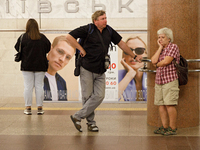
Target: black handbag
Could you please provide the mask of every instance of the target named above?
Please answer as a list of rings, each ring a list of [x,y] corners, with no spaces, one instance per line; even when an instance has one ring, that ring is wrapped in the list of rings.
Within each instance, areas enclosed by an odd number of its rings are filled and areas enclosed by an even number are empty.
[[[81,62],[80,53],[77,53],[77,58],[75,60],[75,65],[74,74],[75,76],[79,76],[80,74],[80,70]]]
[[[175,60],[175,59],[173,60],[174,66],[175,64],[177,74],[178,76],[179,86],[182,85],[186,85],[188,81],[188,65],[187,60],[180,55],[180,63],[178,64]]]
[[[14,58],[15,62],[17,62],[21,61],[21,47],[22,39],[24,34],[22,34],[20,38],[20,42],[19,49],[18,53],[13,56],[15,56],[15,60]]]

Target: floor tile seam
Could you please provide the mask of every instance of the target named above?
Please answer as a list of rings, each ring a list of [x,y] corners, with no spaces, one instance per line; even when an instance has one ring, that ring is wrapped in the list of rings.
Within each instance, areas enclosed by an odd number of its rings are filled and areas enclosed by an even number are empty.
[[[192,148],[193,150],[191,142],[189,141],[188,136],[186,136],[187,142],[191,150]]]
[[[192,136],[176,135],[166,136],[168,137],[161,135],[144,135],[146,134],[140,135],[114,135],[110,134],[104,135],[106,134],[101,135],[101,134],[96,135],[80,134],[79,135],[75,134],[65,134],[67,135],[63,134],[64,135],[56,134],[19,134],[21,135],[17,134],[10,134],[0,133],[0,137],[3,136],[3,137],[6,136],[30,136],[28,137],[33,136],[40,136],[45,137],[43,136],[55,137],[53,136],[60,137],[72,137],[76,136],[81,137],[119,137],[117,138],[124,137],[139,137],[144,138],[149,137],[160,138],[158,139],[163,138],[162,140],[169,139],[178,138],[181,139],[179,138],[184,138],[188,139],[186,138],[190,137],[199,139],[200,137],[200,136]],[[188,141],[187,139],[187,143],[190,143],[189,139]]]
[[[98,108],[95,110],[106,111],[147,111],[147,108]],[[82,108],[52,108],[48,107],[50,108],[44,108],[44,110],[79,110]],[[24,110],[24,108],[20,107],[1,107],[0,110]],[[33,107],[32,110],[36,110],[38,109]]]

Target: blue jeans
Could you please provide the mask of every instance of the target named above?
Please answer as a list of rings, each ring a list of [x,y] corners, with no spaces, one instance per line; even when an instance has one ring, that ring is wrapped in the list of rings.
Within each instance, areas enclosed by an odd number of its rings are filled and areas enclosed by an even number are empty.
[[[22,72],[24,79],[24,92],[25,106],[32,106],[32,97],[33,89],[35,86],[35,90],[36,100],[37,106],[43,106],[44,94],[43,85],[44,87],[44,80],[45,72],[36,72],[26,71],[22,71]]]

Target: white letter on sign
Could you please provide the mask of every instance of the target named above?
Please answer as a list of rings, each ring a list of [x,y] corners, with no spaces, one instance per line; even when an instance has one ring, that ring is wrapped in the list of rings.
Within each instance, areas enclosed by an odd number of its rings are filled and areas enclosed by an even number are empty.
[[[38,1],[38,12],[41,13],[50,13],[52,9],[51,7],[51,3],[49,1],[45,0],[46,1]]]
[[[22,13],[25,13],[25,0],[21,0],[22,2]]]
[[[127,6],[130,5],[133,1],[134,0],[129,0],[126,4],[122,4],[122,0],[119,0],[119,12],[121,13],[122,12],[122,8],[126,8],[129,12],[133,12],[133,10],[132,10]]]
[[[96,12],[95,7],[101,7],[103,8],[99,10],[104,10],[105,11],[106,10],[106,6],[103,4],[95,4],[95,0],[93,0],[92,3],[92,11],[94,14],[95,10]]]
[[[67,0],[65,3],[65,9],[67,13],[75,13],[79,11],[79,7],[76,6],[79,6],[79,2],[74,0]],[[77,7],[73,10],[69,10],[68,7],[69,4],[73,4]]]
[[[6,13],[9,13],[9,0],[6,0]]]

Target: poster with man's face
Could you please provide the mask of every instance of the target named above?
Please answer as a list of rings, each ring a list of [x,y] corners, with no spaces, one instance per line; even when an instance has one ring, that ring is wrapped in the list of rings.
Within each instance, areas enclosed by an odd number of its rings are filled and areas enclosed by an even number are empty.
[[[142,90],[137,90],[136,88],[128,87],[129,91],[128,90],[129,95],[124,92],[123,91],[120,95],[119,86],[119,73],[123,70],[127,70],[122,63],[123,56],[123,52],[117,45],[113,45],[113,49],[109,49],[109,54],[111,57],[111,62],[110,67],[105,74],[106,74],[106,88],[105,97],[104,101],[112,102],[123,101],[146,101],[146,88],[140,89]],[[74,76],[75,62],[75,56],[74,56],[65,67],[57,72],[60,77],[63,79],[58,82],[60,82],[58,86],[62,83],[62,84],[65,89],[60,89],[56,92],[58,97],[57,101],[77,101],[81,100],[81,88],[80,81],[79,77]],[[119,34],[124,38],[121,40],[126,41],[128,38],[133,37],[140,37],[146,44],[147,42],[147,34],[145,33],[136,33],[138,34],[130,33],[122,33],[124,34]],[[44,34],[50,39],[51,43],[55,37],[60,35],[58,34]],[[138,63],[134,63],[136,64],[132,64],[132,68],[133,68],[137,69],[144,66],[144,64],[139,64],[138,68]],[[131,57],[129,62],[128,59],[129,55],[125,57],[127,57],[125,61],[129,65],[130,65],[131,59]],[[145,88],[146,86],[146,77],[145,75],[144,79],[143,83],[142,83]],[[51,96],[50,92],[45,92],[46,96]],[[134,77],[133,79],[129,82],[134,82]],[[141,45],[138,46],[142,47]],[[121,75],[120,78],[122,78]],[[139,96],[139,98],[136,97]],[[137,43],[136,46],[137,48]],[[48,101],[50,100],[45,100]]]
[[[38,23],[40,31],[45,34],[48,39],[52,42],[56,36],[65,35],[72,30],[78,27],[92,22],[91,17],[95,10],[102,9],[106,10],[107,24],[109,25],[118,32],[122,36],[124,41],[131,36],[140,36],[147,43],[147,0],[129,0],[125,1],[119,0],[101,0],[97,1],[85,0],[76,0],[68,2],[66,0],[54,1],[54,0],[38,1],[6,0],[0,2],[0,17],[1,21],[0,28],[1,32],[0,33],[1,40],[0,41],[0,71],[1,75],[0,82],[1,87],[0,92],[1,97],[0,99],[5,100],[13,98],[13,100],[19,99],[19,101],[23,99],[23,90],[24,92],[23,77],[20,68],[20,63],[15,63],[13,60],[16,52],[13,47],[18,37],[26,31],[26,23],[29,18],[34,18]],[[74,76],[75,58],[73,57],[65,67],[57,72],[60,80],[59,86],[60,85],[66,86],[66,89],[59,90],[62,86],[57,87],[57,81],[54,76],[52,84],[55,87],[50,89],[56,91],[56,95],[52,95],[49,91],[46,91],[44,96],[48,99],[48,97],[58,97],[65,101],[77,101],[81,100],[81,96],[79,78]],[[106,92],[104,101],[125,101],[124,98],[130,100],[130,96],[133,97],[132,95],[129,96],[119,90],[119,74],[120,70],[127,70],[123,67],[125,63],[122,64],[122,52],[116,45],[114,50],[109,52],[111,56],[111,64],[110,69],[107,70],[106,75]],[[141,95],[141,90],[134,90],[129,93]],[[128,60],[125,61],[128,65]],[[34,93],[32,97],[35,97]]]

